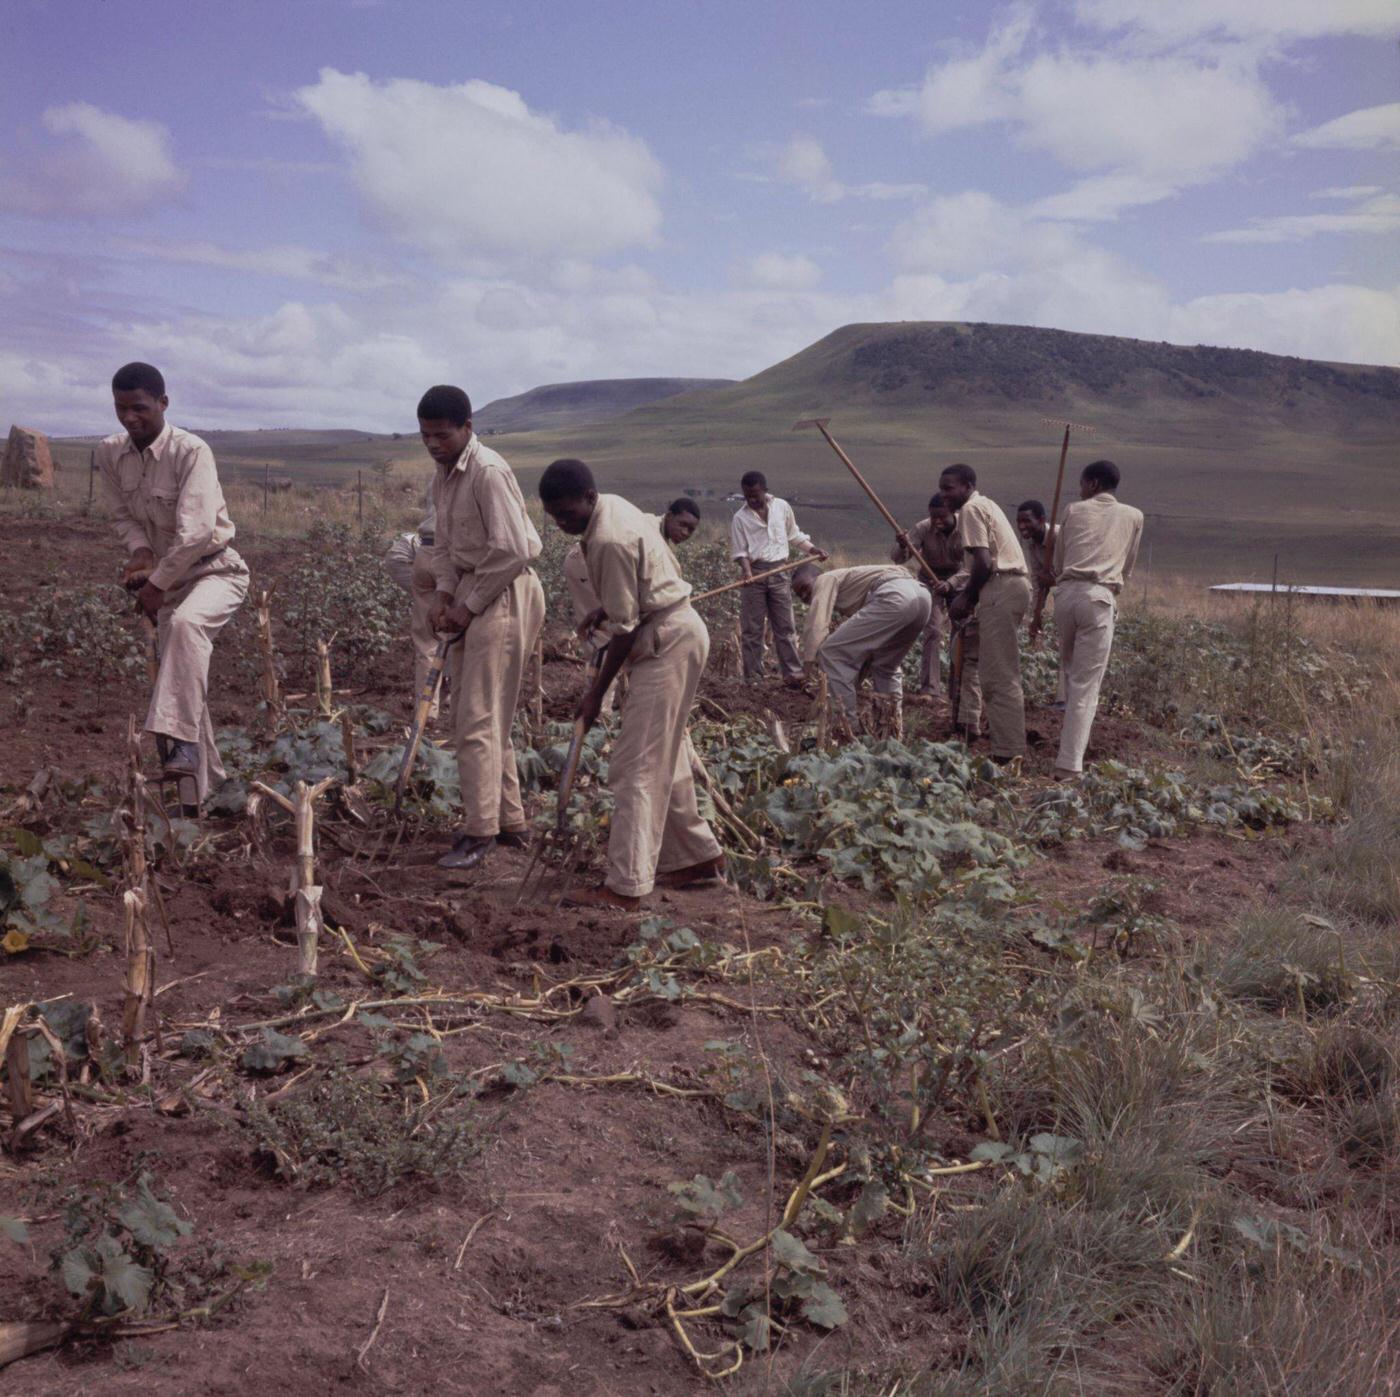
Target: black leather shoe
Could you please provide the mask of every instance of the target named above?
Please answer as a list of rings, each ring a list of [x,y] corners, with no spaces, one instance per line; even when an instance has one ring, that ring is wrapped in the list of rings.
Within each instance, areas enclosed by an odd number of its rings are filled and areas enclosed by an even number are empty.
[[[167,777],[192,777],[197,775],[199,763],[199,749],[197,744],[166,737],[165,741],[166,745],[163,772]]]
[[[484,859],[496,842],[493,837],[479,837],[464,835],[458,837],[451,850],[437,861],[437,866],[455,871],[468,871],[478,866]]]
[[[524,850],[530,848],[530,830],[501,830],[496,837],[496,843],[503,847],[519,850]]]

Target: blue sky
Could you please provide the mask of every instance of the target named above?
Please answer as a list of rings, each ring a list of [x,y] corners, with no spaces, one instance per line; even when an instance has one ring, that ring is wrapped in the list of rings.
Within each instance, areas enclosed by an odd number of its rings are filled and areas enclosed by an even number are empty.
[[[1054,3],[702,5],[518,3],[508,7],[416,0],[181,0],[11,0],[0,15],[6,79],[0,86],[0,415],[60,433],[107,428],[111,369],[133,357],[164,368],[178,420],[201,427],[303,425],[403,429],[427,383],[459,381],[480,401],[559,379],[655,374],[745,376],[853,320],[977,319],[1256,348],[1323,358],[1400,364],[1400,16],[1392,0],[1066,0]]]

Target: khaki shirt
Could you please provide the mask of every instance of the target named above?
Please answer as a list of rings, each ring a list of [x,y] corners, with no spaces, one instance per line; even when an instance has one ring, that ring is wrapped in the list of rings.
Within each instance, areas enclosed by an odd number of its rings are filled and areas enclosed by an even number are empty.
[[[1097,583],[1117,593],[1131,574],[1140,544],[1144,518],[1140,510],[1118,502],[1112,492],[1101,492],[1088,499],[1074,502],[1064,512],[1055,547],[1054,567],[1057,584],[1070,581],[1087,581]]]
[[[952,529],[946,532],[933,526],[925,516],[907,531],[914,551],[922,556],[939,580],[946,580],[959,572],[964,561],[964,548],[958,536],[956,520]],[[913,556],[897,539],[890,552],[891,559],[899,564],[909,562]],[[914,562],[910,568],[926,583],[928,575]]]
[[[431,501],[435,515],[434,544],[426,550],[438,590],[452,595],[455,601],[478,615],[521,574],[541,552],[541,541],[527,513],[523,496],[513,471],[501,455],[482,445],[474,433],[459,459],[451,468],[437,467],[431,487]]]
[[[885,564],[848,567],[824,572],[813,585],[812,599],[809,605],[802,640],[802,658],[807,664],[816,661],[818,651],[830,632],[835,616],[847,617],[861,608],[876,585],[890,578],[908,578],[907,568]]]
[[[228,515],[212,451],[201,438],[167,423],[151,445],[138,451],[125,431],[106,438],[98,447],[95,460],[120,537],[130,553],[148,547],[158,559],[149,582],[166,591],[178,586],[197,572],[200,563],[227,547],[236,531]]]
[[[654,516],[648,516],[618,495],[600,495],[581,543],[590,581],[610,624],[618,631],[630,630],[646,618],[691,596],[692,588],[682,577],[674,555],[663,539]]]
[[[958,512],[957,536],[965,549],[988,548],[993,573],[1025,575],[1027,570],[1019,536],[1001,508],[987,497],[974,490],[969,499]]]

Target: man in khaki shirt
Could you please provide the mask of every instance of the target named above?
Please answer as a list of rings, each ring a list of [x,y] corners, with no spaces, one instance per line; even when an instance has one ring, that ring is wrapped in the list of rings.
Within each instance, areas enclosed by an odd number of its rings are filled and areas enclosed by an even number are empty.
[[[1054,548],[1056,627],[1067,702],[1055,773],[1064,779],[1082,773],[1083,760],[1096,710],[1099,692],[1111,651],[1116,612],[1116,600],[1135,563],[1143,526],[1143,512],[1118,502],[1114,494],[1122,475],[1113,462],[1101,459],[1086,466],[1080,480],[1080,499],[1065,510]]]
[[[564,532],[580,539],[590,582],[612,634],[597,678],[581,699],[576,716],[589,728],[597,721],[606,689],[624,664],[630,680],[609,762],[609,780],[615,803],[608,844],[608,869],[603,887],[578,891],[567,905],[635,909],[654,886],[686,887],[718,880],[724,869],[723,853],[710,827],[699,815],[686,735],[687,720],[709,649],[708,630],[689,602],[692,589],[681,576],[674,557],[652,520],[619,496],[598,494],[591,471],[583,461],[568,459],[553,462],[540,477],[539,494],[546,511]]]
[[[828,677],[828,688],[852,723],[857,717],[856,681],[868,661],[875,693],[898,696],[902,693],[901,663],[928,621],[932,593],[903,567],[886,564],[840,568],[824,573],[807,563],[794,572],[793,591],[809,607],[802,640],[803,663],[819,665]],[[835,617],[847,618],[832,630]]]
[[[945,469],[940,478],[940,493],[958,512],[958,536],[967,553],[968,582],[948,607],[954,623],[976,616],[978,631],[975,657],[965,654],[959,722],[965,724],[968,737],[975,735],[980,700],[986,704],[993,759],[1005,761],[1024,755],[1026,748],[1023,695],[1019,659],[1018,630],[1030,604],[1030,588],[1024,556],[1017,535],[1001,508],[976,490],[976,472],[959,462]]]
[[[949,630],[947,611],[948,600],[955,588],[953,584],[964,563],[964,550],[957,536],[955,516],[939,493],[929,500],[928,515],[896,538],[890,554],[893,561],[903,564],[920,555],[938,580],[936,584],[929,582],[927,575],[916,562],[911,565],[915,575],[931,592],[931,604],[929,618],[921,638],[921,656],[918,692],[924,696],[940,693],[940,649]]]
[[[437,633],[462,635],[447,653],[452,695],[452,723],[463,805],[462,826],[451,850],[438,861],[441,867],[460,871],[476,867],[497,841],[521,848],[528,838],[511,733],[526,663],[544,622],[544,589],[530,566],[542,548],[513,471],[501,456],[481,444],[472,429],[470,400],[458,386],[438,385],[425,392],[417,409],[421,439],[437,466],[430,491],[435,517],[433,546],[426,551],[437,589],[430,621]]]
[[[103,440],[94,459],[120,538],[130,553],[123,580],[133,591],[139,586],[139,605],[158,625],[160,664],[145,724],[163,749],[164,774],[182,781],[193,779],[199,803],[226,774],[216,747],[208,703],[208,669],[214,638],[242,603],[248,590],[248,569],[231,545],[235,530],[227,512],[212,451],[203,440],[166,422],[167,395],[162,374],[150,364],[133,362],[118,370],[112,381],[115,411],[125,431]]]

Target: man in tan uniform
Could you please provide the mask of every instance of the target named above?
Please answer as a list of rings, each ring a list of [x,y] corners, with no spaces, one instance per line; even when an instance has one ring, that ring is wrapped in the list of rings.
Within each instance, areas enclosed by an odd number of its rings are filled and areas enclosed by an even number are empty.
[[[1025,755],[1026,746],[1023,694],[1019,662],[1018,631],[1030,603],[1030,588],[1024,556],[1017,535],[1002,509],[977,491],[974,469],[959,462],[945,469],[940,478],[940,493],[958,512],[958,536],[967,554],[968,582],[949,605],[949,615],[955,623],[976,615],[978,630],[975,660],[965,655],[959,723],[986,702],[992,758],[1004,761]],[[975,734],[975,717],[967,726],[969,737]]]
[[[133,590],[139,585],[139,604],[158,625],[160,664],[145,724],[164,749],[164,773],[172,778],[194,778],[199,802],[226,774],[216,747],[208,706],[208,669],[214,638],[242,603],[248,590],[249,570],[231,545],[235,530],[227,512],[212,451],[203,440],[166,422],[167,397],[163,377],[153,366],[135,361],[118,370],[112,381],[115,411],[125,431],[104,439],[94,458],[120,538],[130,552],[123,580]]]
[[[952,581],[963,566],[964,550],[956,535],[956,519],[941,495],[935,494],[929,501],[927,516],[897,537],[890,554],[893,561],[903,564],[920,555],[939,581],[930,584],[926,573],[915,563],[915,575],[930,590],[931,604],[929,618],[921,638],[921,655],[918,692],[924,696],[940,693],[940,650],[950,628],[947,613],[947,601],[954,589]]]
[[[931,593],[903,567],[889,564],[840,568],[824,573],[806,563],[794,572],[793,592],[809,606],[802,641],[803,663],[818,664],[827,675],[829,691],[853,723],[857,716],[856,681],[868,661],[875,693],[900,696],[902,689],[901,664],[927,623],[932,602]],[[835,617],[847,618],[832,630]]]
[[[545,509],[564,532],[580,539],[590,582],[613,633],[597,678],[581,700],[576,715],[589,728],[597,721],[608,685],[625,664],[630,681],[609,763],[609,780],[615,803],[608,845],[608,869],[603,886],[574,893],[568,905],[635,909],[654,886],[685,887],[718,880],[725,867],[721,847],[698,812],[685,726],[709,649],[708,629],[688,601],[692,588],[682,578],[673,555],[652,520],[619,496],[599,494],[587,464],[571,459],[553,462],[540,477],[539,494]]]
[[[447,653],[452,695],[452,723],[463,805],[462,825],[451,851],[438,860],[439,866],[460,871],[477,867],[497,841],[521,848],[528,838],[511,733],[526,663],[544,622],[544,589],[530,565],[542,548],[513,472],[503,457],[481,444],[472,430],[470,400],[458,386],[439,385],[427,390],[417,407],[421,438],[437,466],[430,492],[435,515],[434,544],[427,554],[437,587],[431,619],[435,632],[463,636]]]
[[[1079,501],[1066,508],[1054,546],[1055,619],[1067,707],[1054,774],[1065,779],[1082,773],[1083,760],[1096,710],[1100,687],[1111,652],[1117,599],[1135,564],[1143,527],[1143,512],[1118,502],[1114,494],[1122,475],[1113,462],[1101,459],[1083,468]]]

